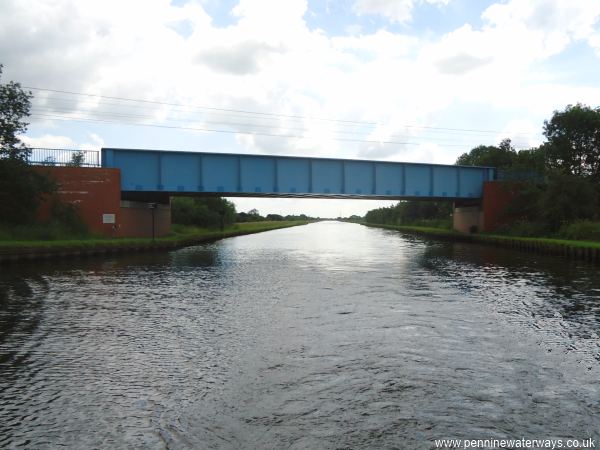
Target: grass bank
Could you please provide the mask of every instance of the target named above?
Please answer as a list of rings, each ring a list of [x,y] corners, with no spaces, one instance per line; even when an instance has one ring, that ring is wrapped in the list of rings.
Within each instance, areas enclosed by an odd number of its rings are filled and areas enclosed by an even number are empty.
[[[0,262],[5,262],[21,260],[30,260],[54,257],[85,256],[90,255],[123,252],[166,250],[215,241],[220,239],[307,224],[307,221],[271,221],[267,222],[257,222],[239,223],[221,230],[199,228],[191,226],[173,225],[171,235],[153,240],[149,238],[121,238],[83,237],[76,239],[37,240],[0,240]]]
[[[420,235],[427,237],[458,242],[467,242],[484,244],[542,254],[561,256],[573,259],[579,259],[596,262],[600,262],[600,242],[596,241],[573,240],[537,237],[520,237],[491,234],[474,234],[468,235],[445,229],[415,226],[403,226],[361,223],[366,226],[395,230],[411,234]]]

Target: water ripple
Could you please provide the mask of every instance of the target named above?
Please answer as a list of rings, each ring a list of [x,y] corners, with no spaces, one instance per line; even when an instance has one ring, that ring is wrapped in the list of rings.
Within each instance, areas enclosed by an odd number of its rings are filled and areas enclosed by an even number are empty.
[[[598,437],[600,403],[600,274],[585,264],[471,245],[429,242],[388,231],[338,223],[319,224],[242,237],[166,253],[11,266],[0,274],[0,448],[431,448],[438,438]]]

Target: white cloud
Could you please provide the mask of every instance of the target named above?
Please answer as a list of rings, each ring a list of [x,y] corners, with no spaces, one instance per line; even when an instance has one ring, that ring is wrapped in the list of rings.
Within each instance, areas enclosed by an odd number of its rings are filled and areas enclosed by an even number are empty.
[[[352,24],[345,27],[346,34],[347,34],[351,36],[356,36],[362,34],[363,29],[362,25],[358,24]]]
[[[447,5],[450,0],[357,0],[353,6],[354,12],[360,15],[366,14],[371,15],[380,15],[386,18],[392,22],[401,23],[411,22],[413,10],[416,4],[421,4],[425,3],[435,5]]]
[[[37,137],[33,137],[25,135],[20,137],[21,141],[26,145],[31,148],[65,149],[100,150],[104,145],[104,140],[95,133],[90,133],[88,136],[89,141],[82,142],[78,142],[67,136],[61,135],[45,134]]]
[[[238,75],[245,75],[259,72],[261,61],[271,53],[279,52],[279,50],[265,43],[253,41],[241,42],[229,47],[216,47],[203,51],[198,57],[198,61],[203,62],[211,68],[219,72],[223,72]]]
[[[594,50],[600,59],[600,32],[592,34],[588,37],[588,42],[590,46],[595,49]]]
[[[497,3],[489,7],[482,16],[490,25],[501,28],[519,28],[523,26],[533,31],[541,31],[547,35],[566,35],[576,39],[586,38],[593,32],[595,24],[600,16],[600,3],[595,0],[512,0],[506,3]]]
[[[161,101],[306,116],[372,121],[387,127],[389,135],[402,132],[402,125],[430,123],[436,112],[449,108],[456,100],[486,102],[504,107],[525,105],[533,96],[528,85],[533,74],[540,76],[533,64],[564,49],[573,39],[585,39],[598,44],[597,34],[590,34],[600,12],[600,2],[579,0],[515,0],[491,6],[483,14],[485,26],[478,30],[466,25],[436,39],[426,40],[385,30],[344,37],[330,37],[318,30],[309,30],[304,20],[306,0],[283,2],[276,0],[242,1],[231,11],[237,22],[226,27],[215,27],[200,3],[189,3],[182,7],[173,6],[168,0],[133,0],[124,4],[115,0],[105,2],[60,0],[15,0],[2,2],[0,18],[0,48],[7,76],[31,85]],[[249,151],[276,152],[325,152],[327,156],[354,156],[365,149],[361,146],[331,141],[319,144],[319,139],[331,138],[351,129],[336,122],[236,117],[226,121],[240,123],[251,122],[277,134],[300,135],[303,139],[281,139],[258,136],[238,139]],[[101,118],[116,108],[114,102],[92,98],[66,103],[56,94],[38,94],[37,105],[62,112],[85,110],[89,117]],[[131,121],[186,119],[187,113],[165,106],[137,111],[127,109]],[[413,7],[418,1],[359,1],[354,6],[365,13],[392,14],[401,3]],[[189,22],[192,31],[186,39],[171,28],[173,22]],[[224,117],[210,114],[192,118],[196,126],[206,120],[225,122]],[[559,86],[548,98],[563,97],[564,87]],[[249,127],[221,125],[227,128],[244,131]],[[449,2],[432,0],[428,3],[445,4]],[[538,91],[550,89],[538,84]]]
[[[566,50],[570,44],[578,40],[588,41],[592,45],[594,37],[593,28],[600,17],[600,2],[593,0],[512,0],[505,3],[494,4],[483,12],[484,26],[480,29],[465,25],[422,47],[420,59],[424,65],[429,64],[437,69],[438,73],[447,77],[436,78],[447,88],[459,93],[461,101],[485,103],[490,107],[526,111],[530,115],[545,112],[547,118],[552,111],[575,101],[573,85],[561,85],[553,81],[549,67],[542,68],[541,64],[549,58]],[[582,100],[588,103],[598,97],[596,89],[588,89],[589,98]]]
[[[522,55],[518,63],[543,59],[561,52],[574,41],[583,40],[593,45],[594,28],[600,17],[600,2],[593,0],[512,0],[506,3],[498,3],[491,6],[481,15],[488,25],[484,30],[489,36],[496,35],[496,42],[504,51],[505,55],[516,50],[517,55]],[[506,39],[501,46],[500,38]]]
[[[22,136],[20,138],[23,143],[29,147],[34,148],[59,148],[74,149],[78,147],[75,141],[69,137],[65,136],[46,134],[38,137]]]
[[[481,57],[481,58],[465,53],[459,53],[452,56],[442,59],[437,62],[437,66],[440,72],[444,74],[462,75],[484,66],[492,61],[492,57]]]
[[[520,119],[510,120],[496,138],[496,142],[499,143],[504,139],[511,139],[513,147],[519,150],[532,148],[538,146],[543,142],[540,124],[535,124],[525,118]]]
[[[381,29],[371,34],[346,36],[342,37],[333,37],[330,42],[334,50],[338,50],[355,56],[356,62],[369,61],[376,59],[383,59],[392,60],[412,55],[418,50],[420,43],[417,38],[407,35],[393,33],[384,29]]]
[[[81,144],[78,148],[94,150],[100,150],[105,144],[104,140],[97,134],[95,133],[91,133],[88,135],[89,141]]]
[[[231,151],[316,156],[381,158],[396,160],[451,163],[472,145],[497,143],[495,135],[468,135],[464,133],[436,133],[406,125],[445,127],[449,116],[457,128],[488,128],[509,133],[538,133],[543,119],[570,103],[600,104],[600,88],[553,79],[552,68],[541,64],[567,49],[574,42],[587,42],[600,54],[600,39],[597,28],[600,11],[599,0],[511,0],[493,5],[483,12],[483,25],[477,28],[467,24],[441,36],[424,37],[382,29],[368,33],[350,23],[348,36],[334,36],[306,26],[306,0],[242,0],[232,11],[232,24],[216,27],[200,1],[174,7],[169,0],[94,1],[90,0],[6,0],[0,3],[0,54],[5,65],[5,79],[15,79],[26,85],[164,102],[270,113],[274,116],[238,114],[149,104],[123,106],[123,102],[95,97],[72,97],[65,102],[66,95],[36,92],[35,110],[74,117],[83,113],[90,118],[138,123],[144,122],[245,131],[252,130],[295,137],[283,138],[255,135],[237,135]],[[409,21],[415,8],[425,3],[445,5],[447,0],[357,0],[353,10],[360,14],[378,14],[400,24]],[[52,135],[44,122],[35,119],[39,129],[36,146],[100,146],[103,140],[118,145],[119,136],[106,137],[107,128],[82,142],[72,140],[63,129]],[[474,125],[463,119],[464,105],[481,110],[481,123]],[[197,134],[201,147],[210,150],[214,134]],[[395,145],[334,140],[338,138],[401,142]],[[189,33],[178,33],[176,24],[189,26]],[[339,122],[318,118],[348,120]]]

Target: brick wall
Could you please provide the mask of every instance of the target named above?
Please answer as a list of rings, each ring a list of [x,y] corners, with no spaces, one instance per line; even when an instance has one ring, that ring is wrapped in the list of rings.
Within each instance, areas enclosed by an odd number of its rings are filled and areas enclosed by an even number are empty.
[[[483,200],[482,204],[483,214],[483,231],[490,232],[495,230],[502,225],[511,222],[510,218],[506,216],[506,209],[515,195],[516,189],[518,189],[518,185],[512,182],[485,182],[483,189]]]
[[[154,224],[154,236],[156,237],[168,235],[170,233],[171,219],[171,212],[170,205],[164,204],[156,204],[156,208],[152,209],[148,208],[148,203],[127,201],[121,201],[121,208],[119,226],[119,233],[123,236],[152,238],[153,232],[153,222]]]
[[[58,190],[56,196],[60,201],[76,205],[82,218],[92,233],[105,236],[122,237],[152,237],[152,213],[147,203],[133,202],[121,202],[120,169],[75,167],[47,167],[41,166],[34,169],[48,176],[58,184]],[[163,236],[170,233],[170,204],[159,204],[155,212],[155,237]],[[52,196],[43,202],[38,213],[38,217],[42,222],[49,220],[52,204],[56,199]],[[111,216],[106,215],[114,215],[115,223],[105,223]]]
[[[60,201],[77,206],[81,216],[91,232],[102,235],[109,236],[116,234],[112,224],[103,223],[103,214],[114,214],[116,222],[118,223],[120,212],[120,197],[121,193],[120,182],[120,169],[71,167],[39,167],[34,168],[39,172],[47,175],[57,183],[58,187],[57,197]],[[48,198],[41,206],[38,216],[42,221],[49,220],[53,198]]]

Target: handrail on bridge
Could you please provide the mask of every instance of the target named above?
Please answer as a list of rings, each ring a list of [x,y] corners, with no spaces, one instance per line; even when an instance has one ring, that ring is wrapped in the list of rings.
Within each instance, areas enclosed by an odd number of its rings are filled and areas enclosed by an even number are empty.
[[[34,147],[30,148],[30,152],[27,158],[27,162],[32,165],[51,166],[92,167],[100,167],[100,150],[72,149],[44,148]]]

